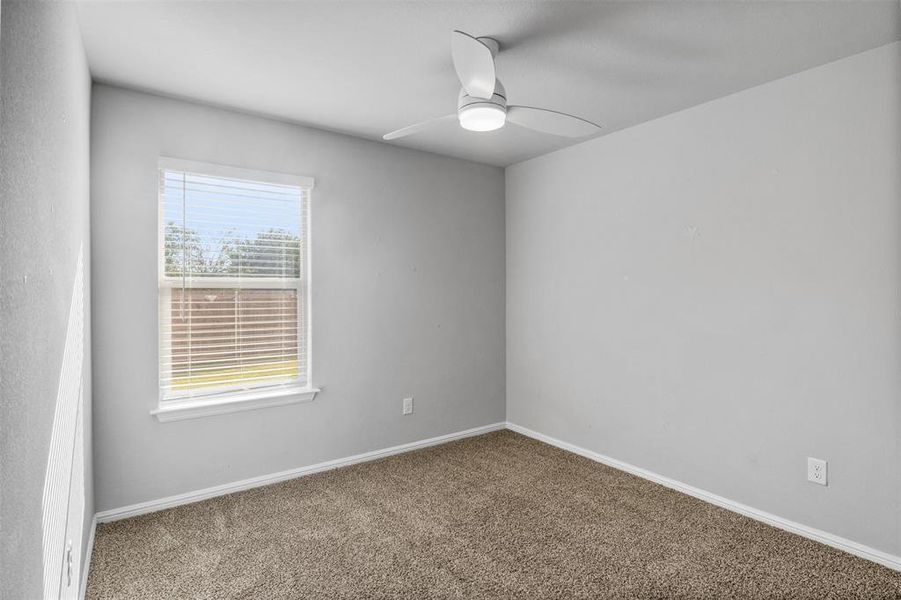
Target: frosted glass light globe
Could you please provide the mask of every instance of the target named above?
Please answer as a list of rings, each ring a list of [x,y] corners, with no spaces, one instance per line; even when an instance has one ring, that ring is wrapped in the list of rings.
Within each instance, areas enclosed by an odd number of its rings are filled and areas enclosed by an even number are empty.
[[[479,103],[463,107],[458,114],[460,124],[463,128],[471,131],[482,132],[495,130],[500,128],[505,124],[506,112],[499,105],[488,103]]]

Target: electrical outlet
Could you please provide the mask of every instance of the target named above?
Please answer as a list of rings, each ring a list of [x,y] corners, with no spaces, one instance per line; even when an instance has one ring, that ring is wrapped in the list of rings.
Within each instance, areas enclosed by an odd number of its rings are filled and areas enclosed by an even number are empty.
[[[66,542],[65,564],[66,580],[66,587],[71,587],[73,580],[73,545],[71,539]]]
[[[403,398],[403,414],[408,415],[413,413],[413,397]]]
[[[821,485],[826,486],[828,482],[827,475],[827,461],[819,459],[808,457],[807,462],[807,477],[808,481]]]

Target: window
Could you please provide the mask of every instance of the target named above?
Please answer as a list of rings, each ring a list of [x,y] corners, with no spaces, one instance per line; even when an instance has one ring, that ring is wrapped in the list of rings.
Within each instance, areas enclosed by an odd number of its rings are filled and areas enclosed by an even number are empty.
[[[163,420],[279,404],[316,394],[310,385],[309,226],[309,198],[313,181],[306,178],[161,158],[159,172],[160,239],[159,248],[159,357],[160,407],[154,413]]]

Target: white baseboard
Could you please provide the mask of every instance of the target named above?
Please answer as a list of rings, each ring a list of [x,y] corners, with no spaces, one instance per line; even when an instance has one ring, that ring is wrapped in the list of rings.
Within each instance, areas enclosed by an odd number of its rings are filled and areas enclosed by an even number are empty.
[[[95,518],[97,522],[101,523],[119,520],[245,490],[351,465],[370,461],[398,454],[504,429],[507,423],[499,422],[488,425],[360,454],[234,482],[109,510],[98,512]]]
[[[88,576],[91,560],[94,544],[95,535],[98,519],[95,514],[91,522],[87,546],[85,550],[85,554],[80,566],[81,570],[79,586],[79,592],[78,599],[85,600],[86,594]]]
[[[507,421],[506,427],[515,432],[645,479],[775,527],[821,543],[882,565],[897,571],[901,571],[901,558],[847,539],[778,516],[743,504],[630,464],[574,445],[512,423]]]

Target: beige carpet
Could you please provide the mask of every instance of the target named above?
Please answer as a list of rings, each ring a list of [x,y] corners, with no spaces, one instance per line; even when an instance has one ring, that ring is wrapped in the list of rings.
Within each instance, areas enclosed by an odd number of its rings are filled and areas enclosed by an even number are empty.
[[[100,526],[98,530],[89,579],[88,599],[240,599],[617,598],[661,599],[670,598],[901,598],[901,575],[887,569],[516,434],[505,431]]]

